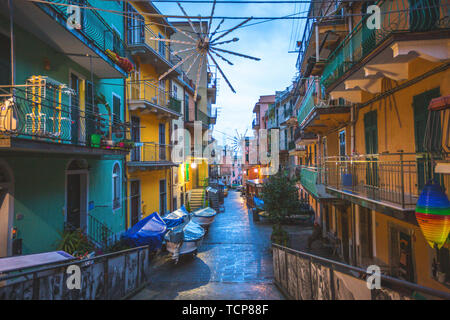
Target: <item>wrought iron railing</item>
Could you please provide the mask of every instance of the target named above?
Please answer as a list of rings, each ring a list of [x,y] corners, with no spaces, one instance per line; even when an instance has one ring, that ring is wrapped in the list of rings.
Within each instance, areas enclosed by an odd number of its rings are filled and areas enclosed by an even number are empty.
[[[376,4],[380,7],[381,19],[380,28],[370,29],[367,26],[367,19],[362,19],[334,51],[329,57],[325,68],[322,75],[321,84],[325,87],[329,87],[353,66],[364,58],[393,33],[428,31],[442,29],[447,29],[450,27],[449,4],[439,0],[423,0],[419,1],[399,0],[379,0]]]
[[[88,238],[92,241],[98,246],[102,248],[106,248],[113,244],[118,240],[116,235],[109,229],[107,225],[103,223],[92,215],[90,213],[88,216],[88,227],[87,234]]]
[[[324,182],[328,188],[345,193],[397,207],[410,209],[414,207],[425,183],[431,180],[435,180],[447,189],[450,187],[450,178],[446,175],[436,174],[434,171],[434,160],[426,154],[398,153],[394,154],[384,153],[386,154],[364,155],[348,157],[329,157],[325,160],[324,173]]]
[[[142,24],[137,26],[129,27],[128,34],[130,35],[128,38],[128,47],[139,46],[147,46],[155,53],[168,62],[175,64],[182,60],[178,55],[175,55],[168,45],[162,41],[154,40],[154,38],[159,38],[159,36],[147,25]]]
[[[150,162],[167,161],[171,161],[172,145],[160,144],[152,142],[144,142],[137,146],[132,150],[132,155],[130,160],[133,162]]]
[[[161,106],[169,109],[177,113],[181,113],[181,101],[173,97],[171,93],[164,88],[159,86],[156,80],[150,79],[149,80],[129,81],[128,100],[143,100],[151,103],[155,105]]]
[[[0,133],[17,137],[56,143],[112,149],[123,149],[128,148],[120,143],[127,135],[127,124],[119,120],[112,114],[105,110],[103,114],[99,112],[99,105],[92,105],[85,102],[81,104],[78,96],[70,92],[46,86],[32,85],[15,86],[12,95],[10,86],[0,86],[0,97],[3,96],[0,102]]]
[[[66,231],[71,231],[80,230],[82,234],[84,234],[90,242],[98,248],[105,249],[114,244],[118,240],[118,236],[104,223],[89,213],[87,217],[86,225],[82,227],[76,226],[72,224],[67,220],[64,227]]]
[[[95,8],[86,0],[80,0],[76,1],[68,0],[58,0],[53,4],[49,4],[37,3],[37,5],[43,8],[50,8],[56,12],[61,17],[63,22],[66,24],[69,19],[74,17],[73,13],[68,8],[67,4],[77,5],[80,6],[81,19],[81,23],[79,31],[86,39],[90,43],[95,45],[104,52],[108,49],[124,57],[125,53],[125,45],[121,38],[119,33],[112,28],[102,17],[97,10],[93,10],[84,8],[82,7],[90,7]]]

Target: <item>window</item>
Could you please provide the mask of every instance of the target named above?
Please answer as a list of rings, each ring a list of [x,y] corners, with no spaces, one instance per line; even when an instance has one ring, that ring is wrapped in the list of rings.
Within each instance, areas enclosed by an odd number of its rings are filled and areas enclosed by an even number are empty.
[[[184,97],[184,104],[185,120],[188,121],[189,121],[189,97],[187,93],[186,93]]]
[[[179,139],[178,134],[179,134],[178,129],[178,125],[176,124],[175,123],[173,129],[175,134],[174,137],[173,143],[176,144],[178,144]]]
[[[128,43],[131,44],[139,44],[144,42],[144,37],[145,27],[144,20],[143,16],[139,15],[135,9],[133,8],[131,4],[127,3],[127,11],[129,12],[133,12],[133,16],[127,17],[127,27]]]
[[[178,98],[177,93],[177,87],[174,83],[173,88],[173,96],[176,100]]]
[[[118,163],[114,164],[112,179],[113,177],[113,210],[120,208],[121,196],[121,178],[120,167]]]
[[[165,43],[162,41],[158,41],[158,50],[159,54],[163,56],[164,58],[165,56]],[[164,39],[163,35],[161,34],[158,35],[158,36],[160,39]]]
[[[116,123],[120,122],[121,116],[121,97],[113,93],[113,121]]]
[[[160,214],[163,215],[167,212],[167,198],[166,181],[164,178],[162,181],[161,179],[159,184],[160,196]]]
[[[345,143],[345,130],[343,130],[339,132],[339,155],[341,156],[345,156],[346,152]]]
[[[450,256],[449,249],[444,247],[439,248],[441,249],[435,249],[433,253],[432,268],[431,267],[432,273],[432,277],[437,281],[444,284],[450,288]]]

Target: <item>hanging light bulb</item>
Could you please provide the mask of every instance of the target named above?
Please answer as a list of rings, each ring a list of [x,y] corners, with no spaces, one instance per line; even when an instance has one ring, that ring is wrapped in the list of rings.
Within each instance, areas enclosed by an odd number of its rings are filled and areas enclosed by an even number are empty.
[[[197,167],[197,163],[195,162],[194,161],[191,165],[191,168],[195,169]]]

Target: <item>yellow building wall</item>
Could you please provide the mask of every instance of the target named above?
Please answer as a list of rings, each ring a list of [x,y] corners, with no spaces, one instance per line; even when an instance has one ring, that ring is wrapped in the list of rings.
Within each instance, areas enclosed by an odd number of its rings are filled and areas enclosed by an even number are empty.
[[[139,179],[141,183],[141,210],[143,218],[156,211],[156,212],[160,213],[160,205],[159,194],[160,196],[159,183],[161,179],[166,179],[167,205],[169,211],[171,207],[171,196],[169,186],[171,176],[170,173],[170,169],[163,169],[165,170],[141,171],[136,171],[130,174],[129,175],[129,180]]]
[[[364,114],[373,110],[377,110],[378,140],[378,149],[379,153],[387,151],[391,153],[395,153],[401,150],[406,153],[415,153],[415,147],[413,101],[414,96],[429,90],[439,87],[441,95],[446,95],[450,93],[450,70],[438,73],[404,89],[398,91],[384,99],[375,102],[359,110],[357,114],[355,129],[355,138],[356,152],[360,154],[365,154]],[[410,78],[417,77],[426,70],[437,66],[437,63],[432,63],[418,58],[409,65]],[[397,103],[395,108],[394,101]]]
[[[390,264],[389,257],[389,228],[390,224],[399,226],[412,232],[413,246],[413,257],[416,279],[418,284],[440,290],[449,292],[450,290],[438,282],[432,279],[431,259],[430,255],[432,251],[425,239],[422,232],[418,226],[414,226],[410,224],[375,211],[376,231],[376,257],[387,264]],[[450,247],[448,243],[446,247]]]

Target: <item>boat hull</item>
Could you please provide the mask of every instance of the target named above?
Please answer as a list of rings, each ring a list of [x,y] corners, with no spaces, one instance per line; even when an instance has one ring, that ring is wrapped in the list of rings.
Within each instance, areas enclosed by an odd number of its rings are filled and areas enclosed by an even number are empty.
[[[202,238],[198,240],[194,241],[184,241],[180,243],[176,242],[174,242],[166,241],[166,250],[172,254],[172,258],[176,260],[178,260],[181,255],[189,254],[193,253],[197,251],[202,242]]]
[[[197,216],[193,216],[192,220],[198,224],[203,227],[209,227],[210,224],[214,221],[215,217],[216,216],[207,217]]]

